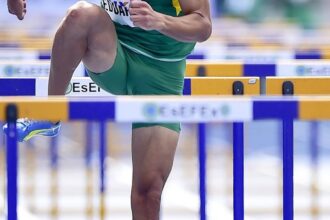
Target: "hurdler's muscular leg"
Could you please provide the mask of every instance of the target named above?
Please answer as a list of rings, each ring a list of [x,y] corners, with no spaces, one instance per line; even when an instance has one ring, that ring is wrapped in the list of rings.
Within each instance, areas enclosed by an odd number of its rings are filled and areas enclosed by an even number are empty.
[[[115,28],[109,16],[104,10],[97,6],[83,1],[80,1],[73,5],[68,11],[66,16],[63,20],[55,36],[52,52],[51,69],[49,79],[49,95],[64,95],[67,86],[71,79],[73,72],[80,62],[82,60],[87,68],[94,72],[103,72],[109,69],[113,64],[115,59],[117,46]]]
[[[160,205],[163,188],[172,168],[174,157],[179,136],[177,132],[168,129],[164,127],[156,126],[151,127],[145,127],[133,129],[132,140],[133,177],[131,196],[131,201],[133,220],[159,220]]]

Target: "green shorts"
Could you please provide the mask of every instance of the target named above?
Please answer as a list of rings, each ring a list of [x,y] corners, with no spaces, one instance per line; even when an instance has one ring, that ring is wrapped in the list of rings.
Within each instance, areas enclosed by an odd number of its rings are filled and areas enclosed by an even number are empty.
[[[103,89],[115,95],[182,95],[185,69],[186,67],[186,61],[184,60],[176,62],[168,62],[156,60],[136,53],[124,47],[118,42],[117,49],[117,53],[114,64],[109,70],[102,73],[95,73],[87,70],[88,74],[95,83]],[[146,127],[158,125],[179,132],[180,130],[180,123],[133,123],[133,128]]]

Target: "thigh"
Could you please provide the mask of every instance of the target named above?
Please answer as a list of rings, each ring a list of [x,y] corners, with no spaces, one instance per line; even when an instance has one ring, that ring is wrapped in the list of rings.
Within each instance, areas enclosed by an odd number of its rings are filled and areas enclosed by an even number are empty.
[[[185,59],[181,61],[175,62],[168,62],[156,60],[140,55],[136,54],[132,52],[127,52],[128,65],[128,75],[127,79],[128,83],[128,93],[135,95],[182,95],[184,76],[186,65]],[[133,129],[144,127],[161,126],[169,129],[178,133],[180,132],[180,123],[133,123]]]
[[[179,134],[176,132],[163,127],[157,126],[152,127],[146,127],[133,130],[132,137],[132,148],[133,170],[133,190],[137,190],[142,191],[151,187],[160,187],[159,190],[163,190],[162,189],[165,183],[172,168],[176,147],[178,142]]]
[[[111,68],[103,72],[99,73],[92,72],[92,71],[87,69],[88,74],[95,83],[103,89],[114,95],[126,95],[127,93],[127,64],[126,55],[122,47],[118,42],[117,45],[117,51],[115,61]]]
[[[88,24],[88,28],[84,27],[87,25],[82,26],[81,28],[87,30],[87,37],[86,41],[87,45],[87,49],[82,59],[85,66],[90,70],[97,73],[103,72],[111,68],[115,60],[117,51],[117,36],[114,24],[107,12],[102,8],[96,5],[92,4],[83,1],[75,4],[72,8],[83,8],[83,10],[80,10],[81,17],[88,21],[80,21],[80,23]],[[79,14],[78,16],[72,13],[67,16],[77,16],[76,20],[79,21]],[[76,9],[70,9],[73,11]],[[79,27],[79,24],[75,25]]]
[[[137,54],[131,51],[127,51],[128,71],[128,90],[130,94],[135,95],[181,95],[183,88],[184,76],[186,65],[185,59],[181,61],[175,62],[168,62],[156,60],[139,54]]]

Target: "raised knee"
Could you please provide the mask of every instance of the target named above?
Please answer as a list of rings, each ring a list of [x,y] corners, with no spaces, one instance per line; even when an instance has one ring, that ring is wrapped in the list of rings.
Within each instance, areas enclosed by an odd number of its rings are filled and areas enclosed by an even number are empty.
[[[95,17],[97,16],[97,12],[98,10],[97,6],[96,6],[85,1],[78,1],[78,2],[71,6],[68,10],[65,20],[66,23],[75,23],[84,24],[90,21]]]

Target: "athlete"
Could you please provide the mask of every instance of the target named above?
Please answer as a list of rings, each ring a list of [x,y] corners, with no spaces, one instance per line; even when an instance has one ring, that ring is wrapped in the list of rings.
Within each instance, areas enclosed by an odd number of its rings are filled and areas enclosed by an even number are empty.
[[[26,9],[26,0],[7,0],[7,4],[9,13],[16,15],[19,20],[23,20],[27,10]]]
[[[76,3],[68,11],[56,33],[52,50],[51,68],[49,79],[49,95],[64,95],[73,73],[78,64],[83,61],[90,77],[103,89],[113,94],[120,95],[182,95],[184,76],[186,64],[186,57],[193,49],[196,42],[201,42],[208,39],[212,31],[209,4],[208,0],[101,0],[101,7],[82,1]],[[133,123],[132,140],[132,150],[133,178],[131,194],[131,207],[134,220],[155,220],[159,219],[161,196],[163,188],[171,170],[180,131],[180,123]],[[52,136],[57,134],[60,124],[58,123],[21,120],[17,126],[20,140],[27,140],[36,134]]]

